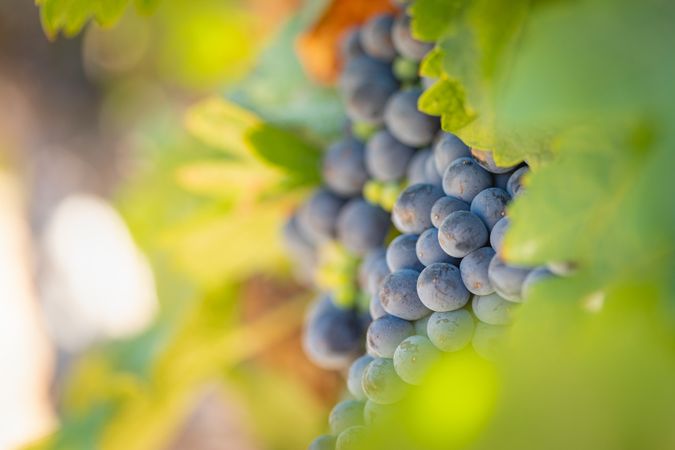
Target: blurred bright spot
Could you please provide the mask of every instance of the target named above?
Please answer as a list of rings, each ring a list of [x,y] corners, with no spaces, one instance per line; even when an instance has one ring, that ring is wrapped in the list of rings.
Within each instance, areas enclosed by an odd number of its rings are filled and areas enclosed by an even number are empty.
[[[40,314],[29,270],[31,266],[28,229],[19,200],[20,196],[14,181],[0,171],[0,259],[0,356],[0,449],[13,449],[48,432],[55,423],[49,400],[48,386],[52,373],[52,357],[42,324],[39,320]]]
[[[227,81],[233,81],[244,75],[251,64],[261,33],[253,33],[257,19],[232,3],[202,0],[199,8],[193,8],[191,2],[177,1],[167,3],[165,9],[160,10],[162,22],[166,22],[159,50],[159,67],[164,76],[184,85],[195,88],[209,88]]]
[[[74,195],[62,201],[51,217],[45,235],[45,252],[50,265],[44,292],[46,315],[56,343],[69,350],[78,350],[100,339],[125,337],[139,332],[147,326],[155,315],[158,305],[153,274],[147,261],[136,247],[124,223],[115,210],[103,200],[89,195]]]
[[[498,390],[498,378],[492,365],[471,351],[465,351],[457,353],[448,354],[430,374],[422,388],[412,397],[409,417],[412,431],[420,443],[425,443],[431,447],[452,448],[464,446],[477,437],[494,411]]]
[[[604,305],[605,301],[605,296],[604,292],[595,292],[590,295],[582,300],[582,305],[585,310],[592,313],[597,313],[601,311]]]

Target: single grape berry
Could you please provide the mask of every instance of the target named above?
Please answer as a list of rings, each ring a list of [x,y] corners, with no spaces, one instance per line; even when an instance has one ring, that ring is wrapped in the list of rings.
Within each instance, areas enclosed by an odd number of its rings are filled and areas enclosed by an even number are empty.
[[[505,325],[511,322],[513,311],[517,305],[503,298],[496,293],[485,296],[474,296],[472,303],[472,309],[476,317],[482,322],[492,325]]]
[[[383,84],[394,87],[394,89],[399,85],[395,78],[390,65],[367,56],[363,55],[348,59],[340,75],[339,84],[340,93],[344,97],[354,93],[358,88],[367,84],[373,80],[377,80]]]
[[[358,255],[364,255],[370,250],[377,248],[383,245],[386,236],[389,228],[389,220],[388,215],[384,210],[365,201],[357,198],[350,201],[342,208],[337,220],[337,234],[339,239],[348,250]]]
[[[362,388],[362,383],[363,373],[366,367],[373,359],[370,355],[363,355],[354,361],[349,368],[347,379],[347,386],[350,393],[358,400],[365,400],[366,398]]]
[[[443,192],[439,187],[428,184],[417,184],[408,187],[400,194],[394,206],[392,213],[392,220],[395,226],[402,232],[420,234],[431,226],[431,210],[433,205],[439,198],[443,196]]]
[[[358,352],[361,346],[362,330],[362,325],[358,316],[354,311],[340,308],[334,305],[330,298],[324,298],[317,302],[308,316],[303,335],[303,346],[307,355],[319,366],[329,369],[340,369],[346,367]]]
[[[368,440],[367,435],[368,437],[367,428],[364,426],[360,425],[351,427],[345,430],[337,436],[335,447],[335,450],[364,450],[367,448]]]
[[[442,176],[438,171],[433,157],[429,157],[426,163],[425,171],[426,183],[441,187],[442,187]]]
[[[366,166],[370,174],[376,179],[382,181],[395,181],[400,179],[405,175],[410,160],[416,151],[412,148],[403,144],[397,140],[387,130],[381,130],[374,135],[368,142],[366,146]]]
[[[494,174],[505,173],[513,170],[515,166],[500,166],[496,164],[493,157],[493,153],[489,151],[485,151],[473,148],[471,150],[472,155],[484,169]]]
[[[401,342],[394,352],[393,361],[396,372],[402,380],[410,384],[417,385],[421,384],[428,371],[441,355],[437,348],[431,343],[429,339],[423,336],[411,336]]]
[[[429,228],[420,235],[416,243],[416,252],[418,260],[425,266],[428,266],[435,263],[451,263],[456,265],[459,263],[459,259],[449,256],[440,246],[438,239],[438,230],[435,228]]]
[[[409,185],[427,183],[426,168],[427,161],[431,156],[431,149],[424,149],[422,150],[418,150],[410,160],[407,169],[406,177]]]
[[[493,182],[492,175],[479,165],[471,158],[462,157],[457,159],[448,166],[443,175],[443,189],[447,195],[455,197],[468,203],[470,203],[477,194],[485,189],[491,187]]]
[[[509,226],[509,220],[506,216],[497,222],[493,227],[490,234],[490,243],[492,247],[498,254],[501,252],[504,236]]]
[[[506,207],[511,199],[510,195],[502,189],[494,187],[483,190],[477,194],[471,202],[470,211],[480,217],[483,222],[490,231],[496,223],[506,215]]]
[[[375,268],[377,261],[381,258],[385,258],[386,251],[383,247],[379,247],[367,252],[358,268],[357,278],[359,286],[365,292],[369,293],[368,281],[370,274]]]
[[[321,188],[314,191],[312,195],[299,210],[298,215],[298,221],[305,235],[313,242],[318,244],[334,238],[335,236],[335,225],[339,213],[342,207],[346,202],[344,198],[339,197],[326,189]]]
[[[354,426],[363,425],[363,413],[364,403],[358,400],[347,400],[337,403],[330,413],[329,418],[329,425],[333,435],[337,435],[348,428]]]
[[[384,116],[388,102],[391,97],[397,89],[397,85],[392,83],[385,79],[376,78],[367,81],[360,85],[356,86],[353,91],[346,92],[344,96],[345,109],[347,114],[350,119],[356,122],[360,122],[375,126],[382,124],[384,120]]]
[[[457,258],[461,258],[476,250],[486,244],[488,240],[488,231],[479,217],[468,211],[456,211],[447,216],[439,229],[439,242],[444,251],[450,255]]]
[[[456,211],[469,211],[471,205],[457,198],[449,196],[444,196],[437,200],[432,207],[431,212],[431,221],[434,227],[440,228],[442,223],[448,215]]]
[[[334,436],[327,435],[323,435],[318,437],[309,445],[308,450],[335,450],[336,440]]]
[[[433,311],[450,311],[459,309],[466,305],[471,295],[464,285],[461,278],[459,270],[456,266],[446,263],[436,263],[427,267],[421,272],[417,281],[417,289],[418,295],[422,303],[429,309]]]
[[[394,18],[388,14],[380,14],[374,16],[365,23],[361,29],[361,44],[366,53],[372,57],[387,62],[392,61],[396,56],[396,50],[392,41],[392,30],[394,23]]]
[[[367,283],[368,289],[368,293],[372,296],[377,296],[378,293],[384,279],[390,272],[384,254],[379,258],[378,258],[373,262],[368,275],[368,279]]]
[[[470,157],[471,153],[470,148],[463,143],[458,137],[453,134],[445,132],[440,132],[437,137],[433,146],[433,150],[435,165],[439,174],[443,174],[449,165],[456,160],[463,157]]]
[[[464,348],[471,342],[474,328],[474,320],[471,314],[465,308],[453,311],[445,312],[435,312],[429,318],[427,324],[427,334],[430,341],[440,350],[446,352],[451,352],[458,351]]]
[[[406,386],[396,373],[392,359],[376,358],[366,367],[363,375],[362,386],[367,397],[372,401],[379,404],[392,404],[402,399],[406,391]]]
[[[506,264],[500,257],[494,256],[488,267],[488,274],[491,284],[497,293],[502,297],[510,301],[519,302],[522,297],[522,287],[525,279],[532,270],[529,268],[514,266]]]
[[[388,266],[391,272],[403,269],[411,269],[417,271],[421,271],[424,267],[418,258],[416,252],[416,246],[419,236],[416,234],[403,234],[396,237],[388,246],[386,252],[386,258]]]
[[[382,305],[387,312],[392,315],[403,319],[413,321],[421,318],[429,314],[430,312],[421,301],[417,292],[417,279],[420,273],[413,270],[405,269],[387,275],[380,289],[379,296]]]
[[[397,139],[407,145],[414,147],[423,147],[429,145],[432,141],[439,127],[439,123],[438,118],[427,115],[419,111],[417,104],[422,93],[421,89],[410,89],[400,91],[390,97],[385,109],[384,118],[386,126]]]
[[[369,307],[369,313],[373,321],[387,314],[379,299],[379,295],[373,295],[370,300]]]
[[[464,284],[471,293],[477,295],[487,295],[493,293],[494,289],[491,284],[489,279],[488,270],[489,265],[495,254],[495,250],[490,247],[483,247],[472,252],[463,258],[459,265],[461,276]]]
[[[514,197],[518,196],[522,192],[523,186],[523,179],[529,172],[529,168],[525,166],[518,169],[511,175],[507,183],[506,189],[511,196]]]
[[[359,141],[353,138],[346,138],[330,146],[325,155],[323,163],[323,176],[324,180],[331,190],[340,195],[345,196],[353,196],[359,194],[364,185],[368,179],[368,175],[365,163],[365,150],[363,144]]]
[[[433,47],[432,44],[419,41],[411,36],[411,18],[406,14],[400,14],[396,19],[392,29],[392,41],[395,48],[401,55],[416,62],[420,62]]]
[[[394,352],[397,346],[406,338],[414,334],[414,325],[410,322],[390,315],[386,315],[373,321],[368,328],[366,339],[366,343],[369,354],[376,357],[389,358],[393,357]]]

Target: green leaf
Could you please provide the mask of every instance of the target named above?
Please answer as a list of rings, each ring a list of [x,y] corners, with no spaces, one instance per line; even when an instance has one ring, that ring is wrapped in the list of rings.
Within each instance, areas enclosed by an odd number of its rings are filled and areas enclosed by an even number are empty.
[[[464,90],[461,84],[454,80],[442,79],[437,81],[429,88],[424,92],[419,101],[419,107],[421,111],[431,115],[441,115],[443,129],[448,130],[456,130],[460,129],[475,119],[475,112],[467,109]]]
[[[318,184],[320,180],[320,168],[321,153],[318,149],[290,132],[281,129],[268,124],[262,124],[248,130],[245,137],[254,154],[270,165],[280,168],[290,174],[296,180],[303,179],[309,184]]]
[[[453,26],[465,7],[470,2],[467,0],[416,0],[410,8],[411,13],[414,18],[412,25],[412,30],[415,37],[424,41],[436,41],[445,34],[453,30]]]
[[[44,31],[50,38],[54,38],[61,32],[70,37],[77,35],[90,20],[94,20],[101,25],[109,26],[118,21],[129,4],[130,0],[38,0],[37,3],[40,8],[40,13]],[[140,12],[151,12],[159,0],[136,0],[136,4]]]

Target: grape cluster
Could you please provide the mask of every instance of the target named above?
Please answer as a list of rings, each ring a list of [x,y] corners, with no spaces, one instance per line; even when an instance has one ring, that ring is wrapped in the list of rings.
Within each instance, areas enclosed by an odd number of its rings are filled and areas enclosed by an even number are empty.
[[[341,48],[346,63],[338,84],[351,125],[344,138],[328,148],[323,163],[323,186],[317,189],[289,221],[284,229],[287,244],[299,267],[323,292],[308,314],[303,342],[308,355],[322,367],[346,370],[350,398],[337,404],[329,416],[330,434],[319,437],[310,446],[310,450],[359,448],[370,425],[385,415],[388,406],[403,399],[408,386],[422,383],[427,369],[445,353],[455,352],[470,346],[480,355],[491,358],[519,303],[534,283],[553,275],[547,267],[534,269],[510,265],[502,259],[503,236],[509,225],[506,209],[511,199],[524,193],[523,180],[529,169],[526,164],[510,167],[496,166],[491,153],[471,148],[454,135],[441,131],[438,119],[419,112],[417,104],[427,81],[418,79],[418,64],[432,47],[411,37],[409,16],[379,14],[345,36]]]

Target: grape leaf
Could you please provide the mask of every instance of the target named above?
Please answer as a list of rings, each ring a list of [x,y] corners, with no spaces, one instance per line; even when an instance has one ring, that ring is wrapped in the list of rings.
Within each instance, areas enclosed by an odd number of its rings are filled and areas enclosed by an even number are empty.
[[[424,41],[437,41],[446,34],[453,31],[453,27],[456,21],[461,15],[464,9],[469,2],[468,0],[417,0],[410,6],[410,13],[417,19],[412,22],[412,30],[415,37]]]
[[[44,30],[48,37],[55,38],[61,31],[67,36],[73,36],[79,33],[90,20],[94,20],[104,26],[112,25],[120,18],[131,0],[37,0]],[[135,0],[135,5],[140,12],[148,13],[154,9],[159,0]]]
[[[193,135],[206,143],[227,151],[238,159],[245,161],[257,161],[278,169],[300,184],[314,184],[319,182],[319,164],[321,153],[316,147],[292,132],[264,122],[254,114],[231,102],[220,98],[211,98],[194,105],[186,114],[186,126]]]

